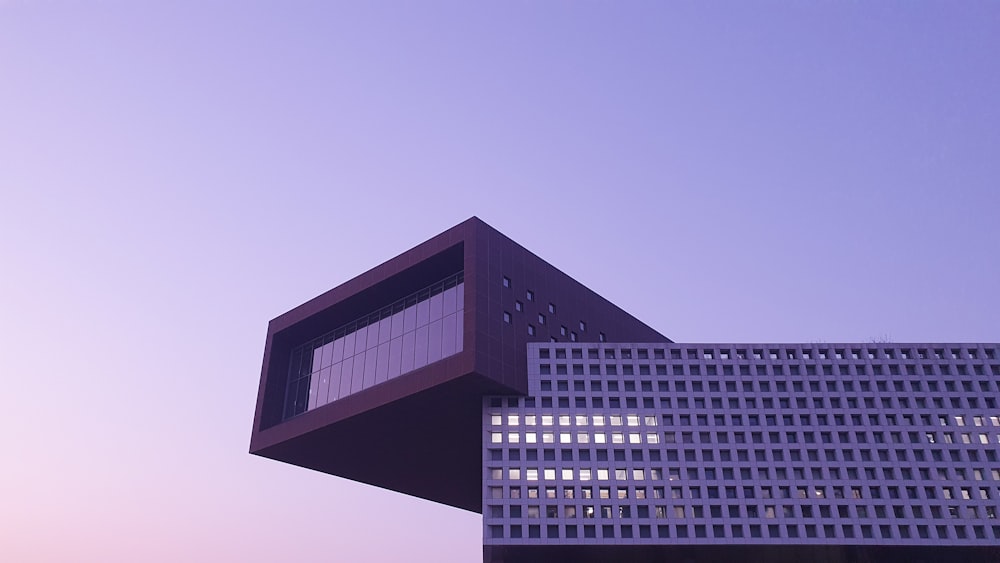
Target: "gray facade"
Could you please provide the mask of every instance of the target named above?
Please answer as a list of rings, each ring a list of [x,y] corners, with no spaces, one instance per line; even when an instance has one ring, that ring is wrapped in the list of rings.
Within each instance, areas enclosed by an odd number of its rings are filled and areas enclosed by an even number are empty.
[[[529,395],[488,397],[483,400],[483,526],[486,560],[522,560],[527,548],[561,546],[798,546],[817,550],[796,552],[812,556],[831,546],[860,546],[858,555],[839,559],[881,560],[874,550],[866,556],[865,546],[979,546],[987,550],[954,558],[996,557],[1000,536],[1000,347],[994,344],[725,344],[532,343],[528,345]],[[551,552],[550,561],[584,552]],[[665,553],[645,551],[653,561]]]

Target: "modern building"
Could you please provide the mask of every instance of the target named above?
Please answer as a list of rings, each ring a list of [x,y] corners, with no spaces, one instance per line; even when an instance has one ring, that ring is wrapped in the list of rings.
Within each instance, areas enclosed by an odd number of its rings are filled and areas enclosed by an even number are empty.
[[[252,453],[484,514],[484,561],[803,561],[1000,561],[1000,344],[676,344],[474,217],[277,318],[269,324],[250,449]]]

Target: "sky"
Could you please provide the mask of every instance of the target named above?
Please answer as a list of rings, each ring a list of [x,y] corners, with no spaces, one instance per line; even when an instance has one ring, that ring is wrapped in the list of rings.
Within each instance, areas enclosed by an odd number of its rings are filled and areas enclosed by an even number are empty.
[[[7,561],[480,561],[480,516],[247,454],[268,320],[474,215],[678,342],[998,342],[1000,330],[1000,3],[979,1],[525,2],[0,1],[0,509],[0,559]]]

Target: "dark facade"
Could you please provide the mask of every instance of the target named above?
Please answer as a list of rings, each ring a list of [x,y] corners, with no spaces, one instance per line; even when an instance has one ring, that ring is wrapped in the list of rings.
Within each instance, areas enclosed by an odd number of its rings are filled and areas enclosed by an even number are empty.
[[[480,397],[492,394],[522,395],[527,392],[527,342],[626,340],[664,342],[668,339],[474,217],[269,322],[250,449],[252,453],[477,512],[481,511]]]
[[[1000,562],[1000,344],[676,344],[477,219],[472,218],[269,322],[250,453],[482,513],[485,562],[551,561],[814,561],[834,563],[917,561]]]

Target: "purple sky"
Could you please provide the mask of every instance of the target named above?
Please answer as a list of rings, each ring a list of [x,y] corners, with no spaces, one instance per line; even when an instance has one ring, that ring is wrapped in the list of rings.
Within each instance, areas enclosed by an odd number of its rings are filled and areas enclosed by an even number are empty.
[[[1000,341],[1000,2],[651,2],[332,3],[0,1],[0,398],[0,559],[7,561],[260,561],[293,560],[469,562],[481,559],[480,516],[247,455],[267,320],[474,214],[677,341]]]

